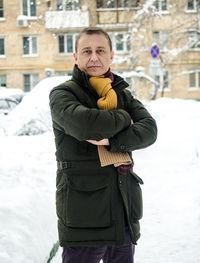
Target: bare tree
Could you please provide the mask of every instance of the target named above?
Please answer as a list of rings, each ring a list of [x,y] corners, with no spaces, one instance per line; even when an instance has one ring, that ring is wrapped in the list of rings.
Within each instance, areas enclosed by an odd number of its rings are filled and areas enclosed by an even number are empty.
[[[168,65],[175,60],[181,62],[181,60],[187,52],[197,47],[198,49],[200,46],[200,0],[196,0],[197,17],[193,19],[189,16],[185,19],[180,19],[186,8],[186,1],[180,1],[172,4],[168,6],[166,12],[159,12],[158,7],[161,7],[164,1],[154,0],[145,0],[140,2],[139,10],[136,12],[134,26],[130,29],[132,37],[133,48],[133,52],[127,58],[123,58],[129,63],[129,68],[134,71],[136,68],[144,63],[144,58],[147,58],[142,54],[149,52],[152,44],[153,44],[152,34],[156,27],[155,21],[159,21],[159,19],[166,18],[165,14],[169,9],[173,11],[170,13],[171,19],[171,23],[168,30],[166,28],[168,27],[163,28],[168,32],[166,36],[164,35],[159,39],[159,43],[157,43],[160,47],[165,49],[159,56],[159,62],[161,73],[164,72]],[[161,96],[164,96],[165,88],[168,79],[163,79],[161,88],[162,89]],[[152,98],[156,98],[157,92],[156,85],[154,90]],[[170,75],[170,80],[178,76],[178,74],[174,75]]]

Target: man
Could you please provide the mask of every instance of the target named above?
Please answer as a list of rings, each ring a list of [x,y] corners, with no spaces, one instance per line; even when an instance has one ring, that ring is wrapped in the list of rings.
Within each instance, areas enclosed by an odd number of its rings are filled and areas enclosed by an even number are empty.
[[[79,35],[76,42],[76,49],[74,54],[75,64],[71,80],[64,83],[53,89],[50,94],[50,104],[56,147],[56,157],[58,165],[57,178],[56,204],[58,219],[59,244],[63,247],[63,263],[98,263],[102,258],[104,263],[112,262],[119,263],[133,263],[134,247],[140,235],[139,220],[142,216],[142,198],[140,184],[144,183],[133,171],[133,161],[131,155],[131,151],[144,148],[155,142],[157,134],[157,130],[155,121],[140,102],[132,97],[130,92],[126,89],[128,85],[122,78],[112,73],[109,69],[113,59],[112,43],[107,33],[99,28],[86,28]]]

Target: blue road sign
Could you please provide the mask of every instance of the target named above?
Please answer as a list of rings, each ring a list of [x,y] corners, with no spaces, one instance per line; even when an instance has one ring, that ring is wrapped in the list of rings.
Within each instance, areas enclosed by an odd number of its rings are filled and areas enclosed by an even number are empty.
[[[150,52],[153,59],[154,58],[155,59],[159,57],[160,51],[160,49],[158,45],[156,44],[154,45],[153,45]]]

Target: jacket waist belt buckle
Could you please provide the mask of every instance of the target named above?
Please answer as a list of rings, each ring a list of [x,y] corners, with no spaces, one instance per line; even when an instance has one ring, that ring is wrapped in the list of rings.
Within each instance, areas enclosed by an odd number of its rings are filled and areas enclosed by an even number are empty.
[[[66,169],[71,167],[71,163],[70,162],[62,161],[64,162],[60,161],[58,163],[57,161],[57,166],[58,170],[61,170]]]

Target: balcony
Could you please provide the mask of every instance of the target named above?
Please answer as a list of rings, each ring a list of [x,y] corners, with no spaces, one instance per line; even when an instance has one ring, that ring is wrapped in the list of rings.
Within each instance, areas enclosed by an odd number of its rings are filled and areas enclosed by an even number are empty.
[[[54,31],[74,30],[81,29],[89,26],[89,13],[86,9],[86,11],[78,10],[72,10],[70,11],[47,11],[45,14],[45,25],[46,29]]]

